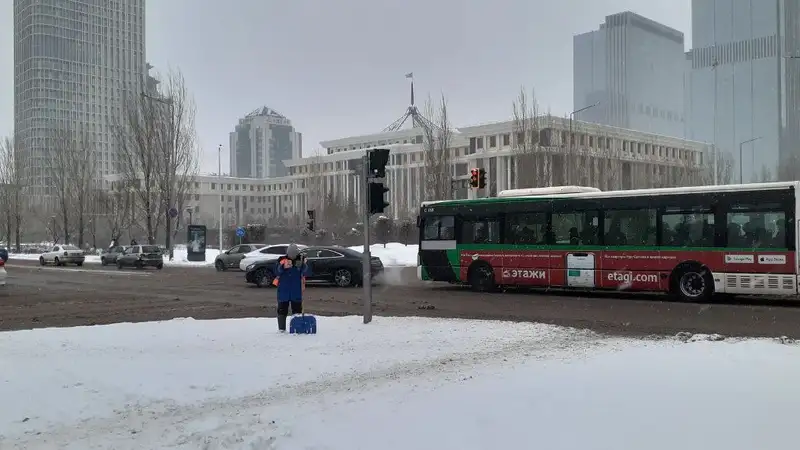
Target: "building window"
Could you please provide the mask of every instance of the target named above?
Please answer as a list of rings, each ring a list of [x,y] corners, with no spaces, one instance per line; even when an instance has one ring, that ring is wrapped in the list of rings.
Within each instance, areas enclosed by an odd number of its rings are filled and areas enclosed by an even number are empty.
[[[489,147],[491,148],[495,148],[497,145],[497,141],[496,136],[490,136],[489,139]]]

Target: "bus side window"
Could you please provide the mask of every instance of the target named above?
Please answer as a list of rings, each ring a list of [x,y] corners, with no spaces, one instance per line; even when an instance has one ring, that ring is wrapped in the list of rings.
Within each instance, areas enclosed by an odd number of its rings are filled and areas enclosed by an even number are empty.
[[[711,211],[700,209],[696,211],[688,211],[675,208],[667,208],[663,214],[661,223],[662,231],[662,241],[660,245],[670,247],[713,247],[715,234],[714,225],[714,215]]]
[[[604,244],[611,246],[650,246],[656,244],[656,210],[613,210],[605,211],[604,230]]]
[[[493,244],[500,243],[500,225],[498,220],[494,219],[483,219],[471,220],[465,219],[462,223],[462,229],[460,243],[467,244]]]
[[[727,248],[746,248],[787,249],[786,214],[780,204],[765,205],[732,205],[727,214]]]
[[[451,240],[455,239],[455,221],[453,216],[430,216],[423,219],[423,235],[422,240]]]
[[[547,213],[530,213],[508,214],[506,218],[507,227],[505,243],[515,245],[547,245],[544,241],[544,233],[547,223]]]
[[[584,211],[573,213],[553,213],[552,218],[552,230],[551,243],[555,245],[597,245],[599,237],[598,230],[598,211]]]

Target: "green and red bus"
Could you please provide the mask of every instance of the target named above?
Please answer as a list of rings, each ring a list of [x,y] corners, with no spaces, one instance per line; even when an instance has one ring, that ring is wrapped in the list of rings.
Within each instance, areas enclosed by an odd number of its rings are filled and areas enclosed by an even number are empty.
[[[477,291],[487,291],[504,286],[629,290],[671,293],[685,301],[707,301],[715,294],[780,295],[798,296],[797,218],[799,181],[735,185],[610,191],[574,186],[501,191],[497,197],[468,200],[448,200],[422,203],[419,216],[420,238],[417,275],[423,280],[468,284]]]

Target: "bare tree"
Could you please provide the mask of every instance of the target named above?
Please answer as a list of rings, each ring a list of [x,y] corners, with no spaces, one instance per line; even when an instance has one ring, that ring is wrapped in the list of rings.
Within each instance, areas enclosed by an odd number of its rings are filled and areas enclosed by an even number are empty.
[[[529,96],[523,85],[520,89],[517,99],[512,103],[513,113],[513,122],[512,127],[513,131],[512,142],[514,171],[513,188],[519,188],[540,187],[550,183],[544,179],[546,175],[545,161],[540,146],[540,115],[535,90]]]
[[[47,171],[52,183],[56,210],[63,228],[64,243],[70,243],[73,229],[77,231],[79,246],[83,245],[87,213],[92,201],[91,197],[96,179],[96,163],[94,149],[94,143],[88,139],[88,133],[83,133],[64,127],[54,127],[47,159],[48,163]]]
[[[765,165],[762,165],[759,173],[757,174],[754,173],[752,181],[757,183],[759,182],[763,183],[764,182],[769,182],[776,181],[772,171]]]
[[[23,153],[19,147],[19,139],[6,137],[0,143],[0,201],[5,212],[6,220],[5,237],[10,248],[13,234],[16,251],[20,251],[21,230],[26,208],[24,193],[24,168],[25,161]]]
[[[454,192],[452,168],[452,156],[450,146],[452,138],[453,130],[449,120],[447,101],[443,93],[437,106],[430,98],[426,101],[425,116],[432,122],[423,128],[424,141],[423,146],[423,153],[425,174],[424,175],[424,200],[454,199]]]
[[[734,178],[734,160],[732,156],[729,152],[713,151],[710,154],[710,161],[706,164],[704,164],[704,169],[701,178],[703,184],[708,185],[714,184],[715,180],[719,185],[731,184]],[[716,158],[716,166],[714,163],[714,158]],[[716,181],[715,179],[715,167],[716,168]]]
[[[792,153],[781,158],[777,173],[779,181],[791,181],[800,180],[800,156],[794,153]]]
[[[135,203],[134,207],[140,214],[139,219],[150,244],[155,244],[158,229],[167,218],[168,210],[183,202],[193,190],[199,160],[196,144],[195,107],[179,71],[169,73],[161,83],[161,91],[152,93],[138,92],[126,99],[124,103],[122,121],[115,126],[120,155],[120,168],[121,182],[132,195]],[[171,221],[167,220],[165,244],[171,249]]]
[[[184,78],[179,71],[170,71],[161,83],[161,102],[164,107],[154,109],[155,115],[154,119],[158,144],[155,148],[157,155],[156,160],[159,167],[157,178],[162,198],[163,213],[174,207],[180,214],[189,195],[194,192],[195,179],[199,165],[199,158],[197,147],[195,121],[196,107],[187,89]],[[165,229],[165,247],[172,250],[172,220],[167,217]]]

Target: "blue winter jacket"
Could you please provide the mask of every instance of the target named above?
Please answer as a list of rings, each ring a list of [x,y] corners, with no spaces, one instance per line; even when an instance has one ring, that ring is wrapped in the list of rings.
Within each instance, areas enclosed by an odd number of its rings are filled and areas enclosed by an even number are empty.
[[[293,267],[286,269],[282,263],[289,258],[285,256],[280,258],[277,264],[276,274],[278,278],[277,297],[279,303],[283,303],[293,301],[302,301],[303,287],[303,277],[308,276],[309,269],[307,265],[302,259],[298,258],[293,261]]]

